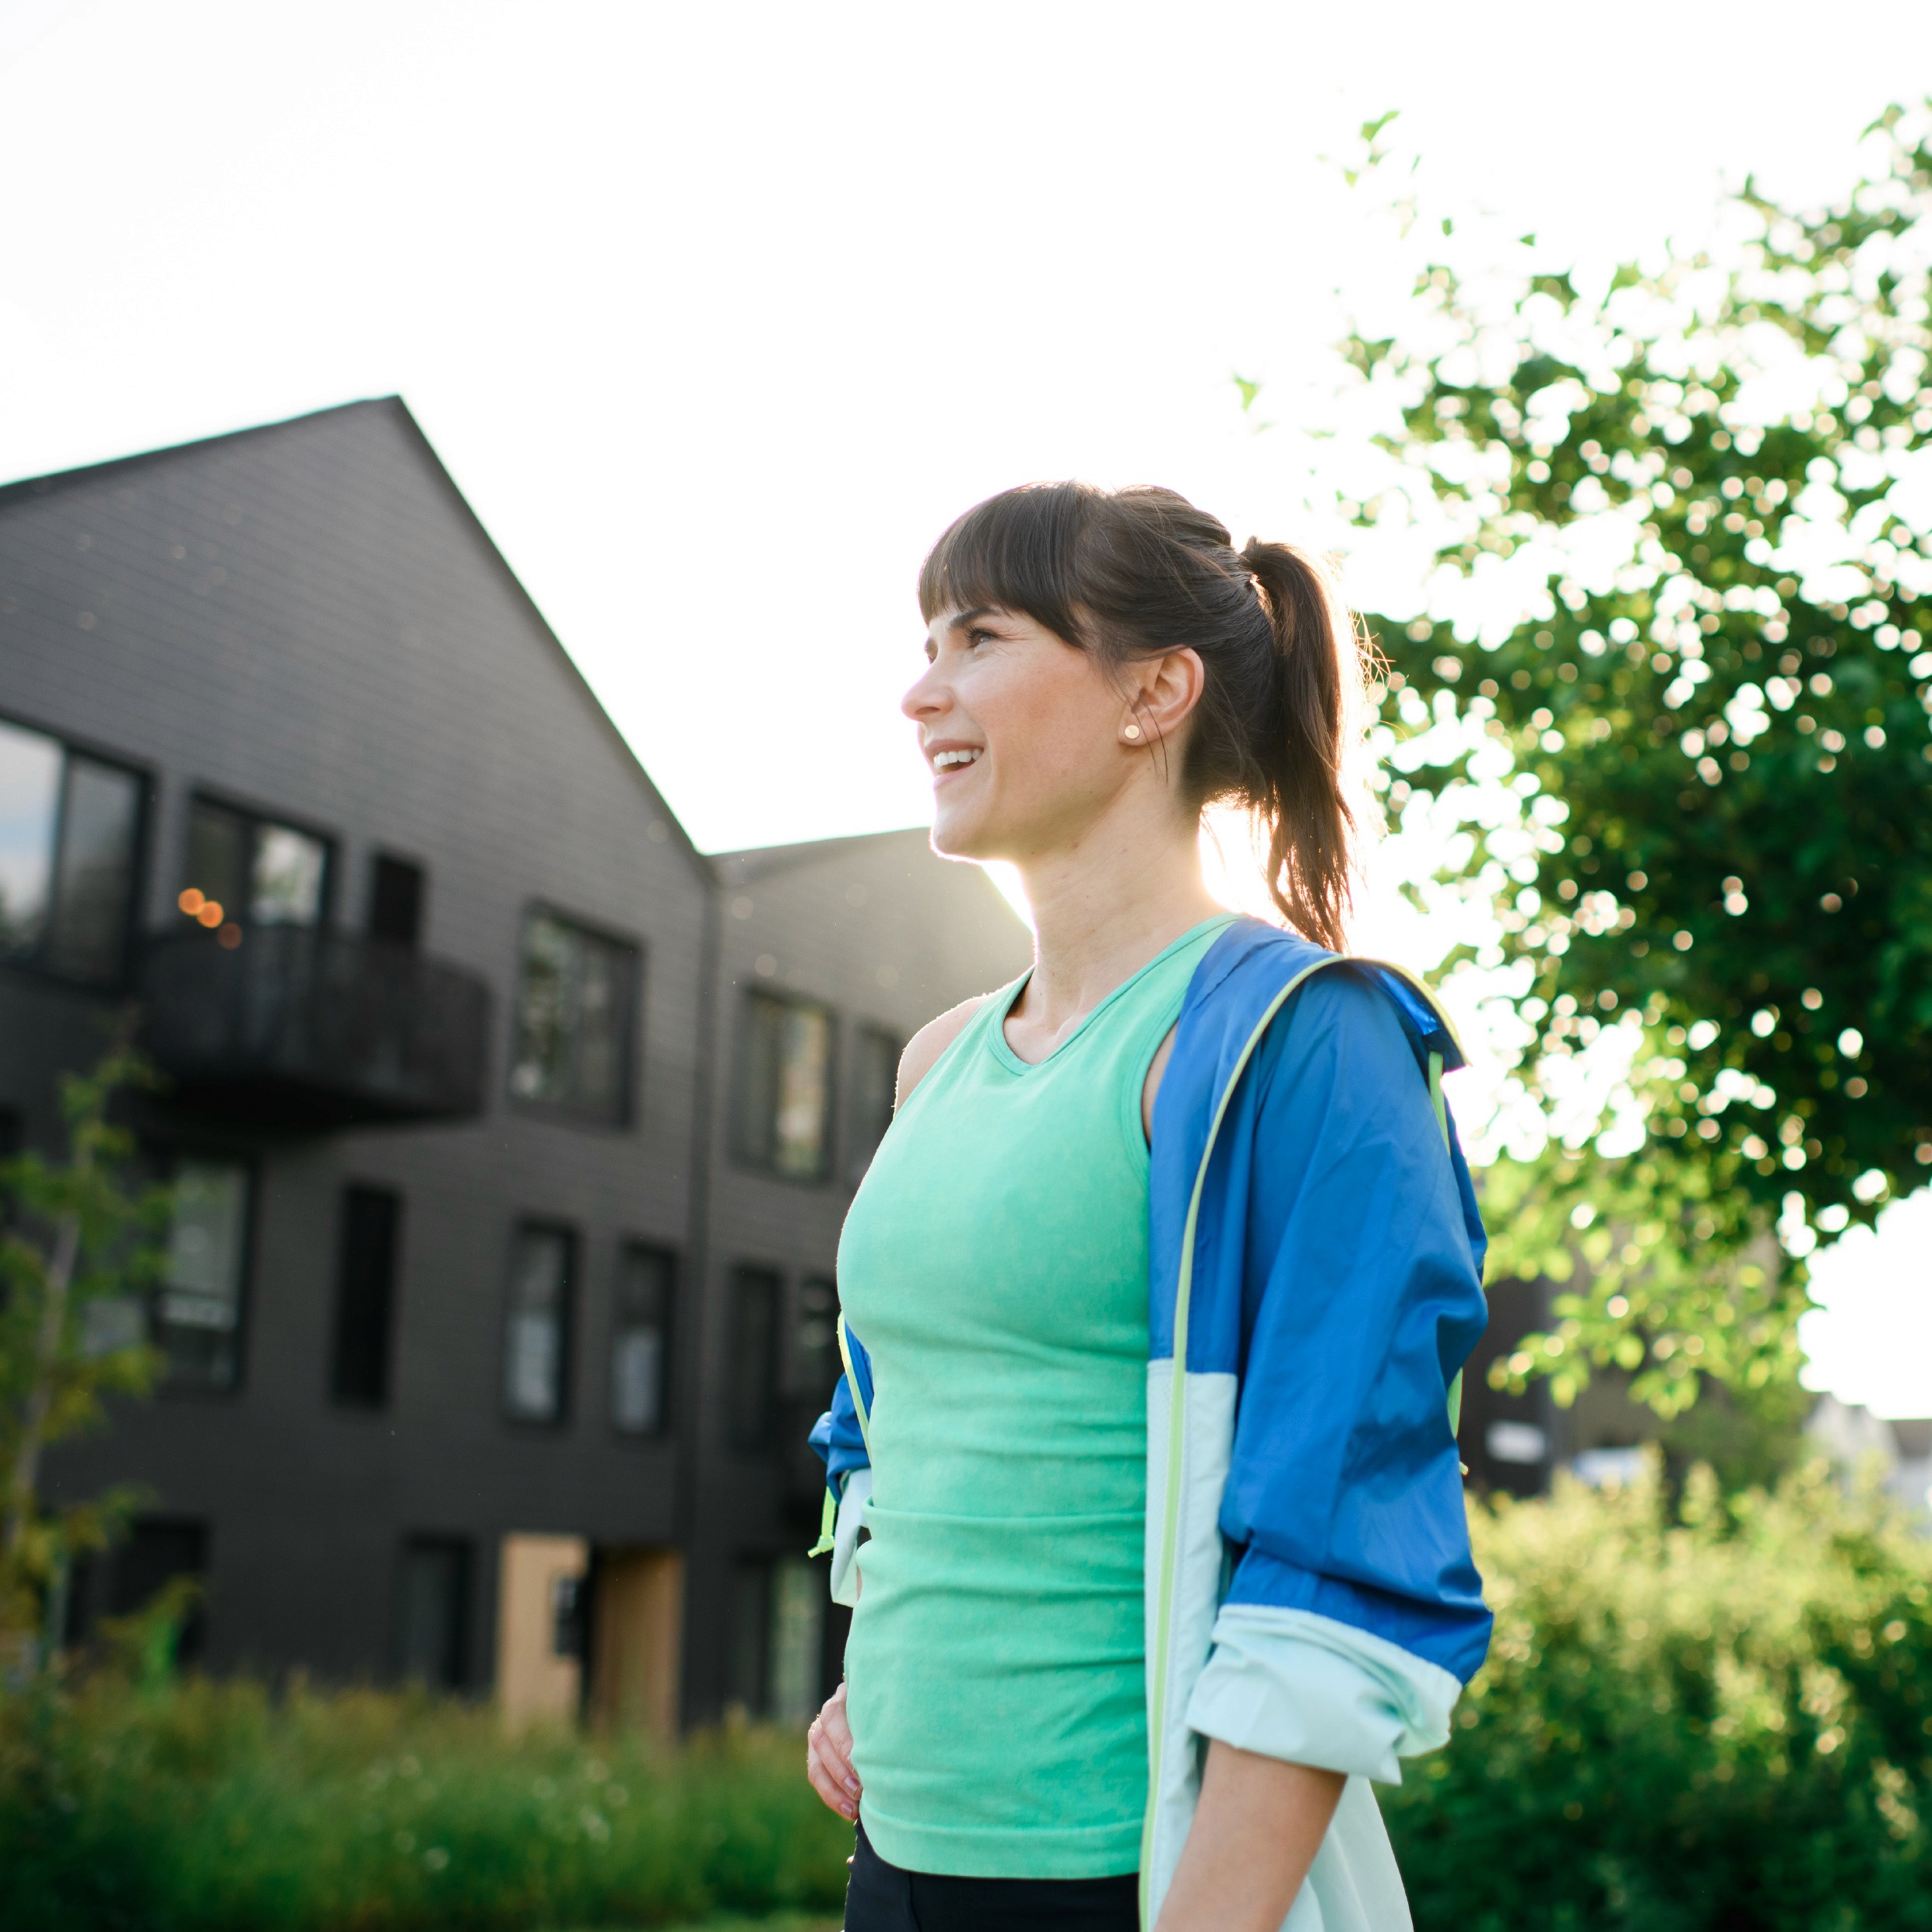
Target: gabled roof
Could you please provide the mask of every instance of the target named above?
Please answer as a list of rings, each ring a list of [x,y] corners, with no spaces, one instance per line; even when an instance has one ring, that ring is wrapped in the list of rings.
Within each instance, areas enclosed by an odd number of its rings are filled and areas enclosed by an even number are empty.
[[[355,401],[280,420],[0,485],[0,517],[22,501],[37,501],[69,487],[107,482],[121,475],[149,469],[243,441],[299,434],[315,423],[360,413],[386,415],[402,428],[435,484],[445,491],[514,600],[521,605],[579,695],[619,749],[655,810],[661,813],[686,856],[709,881],[717,876],[711,862],[699,851],[577,666],[455,483],[402,397],[394,395]]]
[[[741,848],[711,855],[713,864],[728,883],[743,883],[762,876],[849,854],[855,855],[897,845],[921,851],[929,850],[929,836],[925,827],[912,827],[875,833],[852,835],[759,848]]]
[[[1016,930],[1025,931],[1025,922],[991,876],[978,865],[949,859],[933,852],[927,828],[915,827],[761,848],[745,848],[713,855],[711,861],[722,883],[731,888],[810,866],[852,859],[899,855],[909,864],[950,866],[961,875],[961,890],[980,890],[1012,919]]]
[[[184,454],[210,451],[244,441],[260,438],[332,418],[360,412],[394,411],[407,422],[428,451],[438,470],[448,476],[399,395],[355,400],[265,423],[149,449],[0,485],[0,513],[22,497],[40,497],[64,487],[110,480],[119,475],[160,466]]]

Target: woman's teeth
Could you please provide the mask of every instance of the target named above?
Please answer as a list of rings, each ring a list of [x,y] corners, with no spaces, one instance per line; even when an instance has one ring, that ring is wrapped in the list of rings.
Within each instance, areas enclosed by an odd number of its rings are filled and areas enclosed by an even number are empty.
[[[968,765],[978,761],[982,753],[978,749],[943,751],[935,755],[932,762],[936,772],[961,766]]]

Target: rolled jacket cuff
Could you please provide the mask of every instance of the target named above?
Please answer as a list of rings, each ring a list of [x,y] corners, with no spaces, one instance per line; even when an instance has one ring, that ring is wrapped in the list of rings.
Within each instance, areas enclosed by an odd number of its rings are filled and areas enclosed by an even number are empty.
[[[1449,1740],[1450,1716],[1462,1687],[1453,1674],[1382,1639],[1311,1612],[1229,1604],[1219,1612],[1213,1635],[1214,1648],[1189,1701],[1186,1721],[1195,1733],[1277,1759],[1398,1784],[1401,1780],[1399,1758],[1439,1748]]]

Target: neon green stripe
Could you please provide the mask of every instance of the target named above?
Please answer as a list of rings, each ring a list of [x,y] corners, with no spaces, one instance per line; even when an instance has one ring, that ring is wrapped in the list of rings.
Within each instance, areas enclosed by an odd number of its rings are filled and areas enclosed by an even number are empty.
[[[859,1389],[859,1381],[854,1369],[845,1318],[841,1312],[836,1319],[835,1331],[845,1374],[868,1458],[871,1457],[867,1408]],[[834,1549],[838,1509],[828,1488],[823,1502],[819,1540],[806,1554],[814,1558]]]
[[[1428,1075],[1430,1097],[1446,1149],[1453,1150],[1445,1100],[1442,1090],[1443,1057],[1440,1052],[1431,1052],[1428,1056]],[[1459,1434],[1463,1384],[1463,1370],[1459,1369],[1451,1382],[1448,1393],[1448,1410],[1453,1435]]]
[[[859,1378],[855,1372],[845,1319],[841,1312],[837,1319],[835,1332],[844,1370],[869,1462],[871,1457],[867,1406],[860,1392]]]
[[[1407,968],[1391,962],[1351,956],[1347,963],[1372,967],[1396,975],[1425,1000],[1443,1030],[1455,1045],[1460,1057],[1466,1060],[1467,1055],[1451,1019],[1432,989],[1416,974]]]
[[[1155,1629],[1155,1661],[1150,1709],[1150,1789],[1142,1835],[1140,1881],[1140,1915],[1143,1932],[1149,1927],[1153,1845],[1162,1779],[1169,1656],[1185,1426],[1187,1343],[1196,1232],[1205,1182],[1221,1126],[1245,1066],[1281,1007],[1310,976],[1327,967],[1347,964],[1374,966],[1394,972],[1422,995],[1460,1052],[1454,1030],[1430,989],[1413,974],[1387,962],[1337,957],[1317,961],[1296,975],[1273,999],[1249,1035],[1231,1073],[1211,1119],[1184,1227],[1175,1298],[1167,1465]],[[1450,1140],[1446,1107],[1441,1088],[1443,1056],[1432,1052],[1428,1057],[1431,1101],[1447,1147]],[[1460,1418],[1461,1376],[1459,1372],[1449,1394],[1453,1431]]]
[[[869,1461],[871,1455],[867,1410],[854,1369],[845,1319],[841,1312],[836,1319],[835,1331],[844,1371]],[[837,1507],[828,1488],[823,1502],[819,1540],[806,1554],[814,1558],[833,1550],[836,1529]]]
[[[837,1516],[837,1509],[828,1487],[824,1493],[820,1533],[817,1542],[806,1553],[808,1558],[814,1558],[830,1552],[834,1547]]]
[[[1298,974],[1270,1002],[1242,1050],[1216,1106],[1196,1176],[1184,1227],[1175,1308],[1167,1466],[1155,1634],[1156,1655],[1150,1712],[1150,1791],[1143,1831],[1140,1880],[1140,1910],[1143,1928],[1148,1924],[1154,1835],[1161,1786],[1171,1618],[1185,1426],[1187,1347],[1195,1237],[1204,1186],[1219,1130],[1243,1070],[1276,1014],[1291,995],[1314,973],[1340,961],[1319,961]]]

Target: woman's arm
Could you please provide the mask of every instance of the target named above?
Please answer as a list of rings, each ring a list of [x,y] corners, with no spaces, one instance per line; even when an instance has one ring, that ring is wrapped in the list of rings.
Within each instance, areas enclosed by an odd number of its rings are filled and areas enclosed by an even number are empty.
[[[1214,1740],[1210,1744],[1198,1806],[1157,1922],[1157,1932],[1277,1932],[1294,1903],[1340,1800],[1345,1782],[1342,1774],[1280,1761]]]

